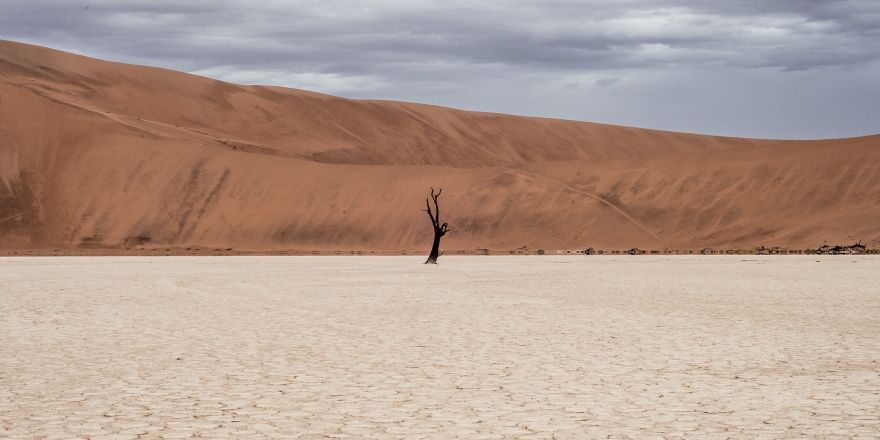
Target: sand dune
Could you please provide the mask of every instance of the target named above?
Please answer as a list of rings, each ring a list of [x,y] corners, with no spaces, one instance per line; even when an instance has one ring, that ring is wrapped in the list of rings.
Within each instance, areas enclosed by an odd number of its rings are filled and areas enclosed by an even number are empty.
[[[836,140],[783,141],[704,136],[589,123],[473,112],[409,103],[352,100],[292,89],[231,84],[168,70],[107,62],[24,44],[0,41],[0,249],[197,247],[250,250],[305,249],[420,251],[430,246],[430,225],[421,209],[428,187],[444,187],[443,212],[453,231],[443,241],[449,250],[484,248],[502,251],[526,246],[533,249],[630,248],[658,249],[745,248],[761,245],[805,248],[858,240],[880,246],[880,136]]]

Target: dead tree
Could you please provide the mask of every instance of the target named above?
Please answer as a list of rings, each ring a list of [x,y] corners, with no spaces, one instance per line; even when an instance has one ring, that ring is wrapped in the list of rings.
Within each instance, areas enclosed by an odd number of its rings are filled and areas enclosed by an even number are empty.
[[[433,187],[431,189],[431,198],[426,200],[427,209],[425,210],[430,218],[434,233],[432,248],[425,264],[437,264],[437,260],[439,256],[439,250],[440,240],[448,231],[448,224],[444,223],[440,224],[440,219],[438,199],[442,191],[442,187],[435,195]],[[433,200],[434,209],[432,213],[431,204],[431,200]]]

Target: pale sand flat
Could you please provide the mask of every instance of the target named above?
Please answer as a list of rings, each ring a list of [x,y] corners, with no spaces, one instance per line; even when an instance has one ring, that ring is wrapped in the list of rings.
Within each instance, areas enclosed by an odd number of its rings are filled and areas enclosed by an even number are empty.
[[[442,257],[440,266],[422,266],[420,257],[216,257],[0,258],[0,438],[116,439],[187,438],[562,438],[872,438],[880,435],[880,257],[746,257]]]

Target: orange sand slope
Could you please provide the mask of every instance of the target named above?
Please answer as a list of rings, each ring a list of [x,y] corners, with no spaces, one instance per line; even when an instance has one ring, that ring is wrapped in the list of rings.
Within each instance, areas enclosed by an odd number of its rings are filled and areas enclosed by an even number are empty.
[[[706,136],[579,122],[471,112],[411,103],[351,100],[293,89],[231,84],[168,70],[107,62],[24,44],[0,41],[0,249],[39,249],[77,247],[216,247],[263,251],[283,249],[422,250],[430,245],[431,226],[422,209],[429,186],[443,187],[441,213],[452,229],[442,243],[446,249],[488,248],[498,252],[523,247],[553,249],[611,248],[684,249],[766,246],[807,247],[860,240],[880,246],[880,136],[821,141],[778,141]]]

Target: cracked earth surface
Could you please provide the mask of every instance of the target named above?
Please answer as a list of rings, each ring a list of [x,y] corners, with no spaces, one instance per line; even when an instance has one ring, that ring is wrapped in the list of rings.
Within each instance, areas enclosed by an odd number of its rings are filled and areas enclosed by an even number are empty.
[[[92,439],[227,438],[466,438],[470,439],[693,438],[880,438],[880,257],[543,257],[442,257],[438,266],[424,266],[417,257],[112,257],[0,258],[0,438]]]

